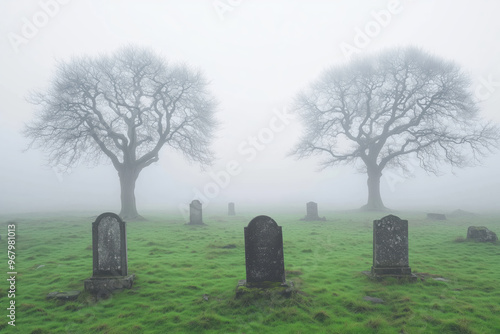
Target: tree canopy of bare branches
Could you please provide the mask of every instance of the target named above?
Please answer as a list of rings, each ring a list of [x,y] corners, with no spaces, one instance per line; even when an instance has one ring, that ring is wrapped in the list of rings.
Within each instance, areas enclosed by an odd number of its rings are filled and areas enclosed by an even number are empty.
[[[165,146],[181,151],[187,159],[204,165],[212,163],[213,155],[209,148],[216,122],[214,117],[215,101],[207,90],[207,83],[201,74],[186,67],[169,65],[159,56],[150,50],[133,47],[126,47],[109,56],[103,55],[96,57],[79,57],[59,64],[47,90],[33,93],[28,100],[36,106],[36,117],[25,129],[25,135],[31,139],[31,145],[45,150],[51,164],[69,167],[83,161],[98,163],[104,160],[110,161],[119,174],[121,189],[121,217],[128,219],[138,218],[134,190],[139,173],[146,167],[159,160],[160,149]]]
[[[368,202],[363,208],[369,210],[385,210],[380,193],[380,179],[385,168],[399,168],[405,171],[409,158],[416,157],[424,170],[438,174],[441,163],[446,163],[459,167],[472,165],[498,145],[499,131],[497,126],[480,119],[478,106],[471,91],[471,82],[458,65],[438,58],[419,49],[411,47],[385,51],[375,56],[358,59],[345,66],[329,69],[305,91],[296,98],[295,106],[305,126],[305,134],[292,152],[298,159],[319,154],[323,159],[321,163],[322,168],[335,165],[361,162],[362,170],[368,174]]]

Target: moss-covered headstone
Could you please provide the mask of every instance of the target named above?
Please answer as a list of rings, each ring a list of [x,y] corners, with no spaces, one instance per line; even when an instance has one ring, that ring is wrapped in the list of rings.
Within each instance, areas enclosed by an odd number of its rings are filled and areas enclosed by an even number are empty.
[[[97,295],[107,295],[114,290],[133,287],[132,286],[135,275],[128,275],[127,254],[126,231],[125,222],[117,215],[113,213],[102,213],[92,224],[93,265],[93,273],[92,277],[84,281],[85,290]]]
[[[270,289],[278,289],[280,293],[284,293],[292,285],[286,283],[285,276],[283,247],[282,228],[273,219],[267,216],[258,216],[252,220],[244,229],[246,270],[246,280],[239,282],[237,289],[237,296],[251,288]]]
[[[398,217],[393,215],[389,215],[373,222],[373,265],[371,271],[371,276],[377,278],[390,277],[416,279],[415,275],[412,275],[409,265],[408,246],[408,220],[402,220]]]

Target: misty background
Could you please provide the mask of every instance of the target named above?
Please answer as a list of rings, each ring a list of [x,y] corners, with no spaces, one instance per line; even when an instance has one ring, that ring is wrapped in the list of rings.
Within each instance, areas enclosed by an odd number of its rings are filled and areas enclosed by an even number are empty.
[[[354,166],[333,167],[318,172],[318,159],[297,160],[286,155],[298,141],[302,128],[299,118],[283,120],[276,115],[290,112],[294,97],[329,67],[347,63],[350,57],[345,51],[348,46],[355,47],[363,55],[398,46],[415,45],[439,57],[457,62],[473,79],[475,96],[482,101],[480,105],[484,118],[500,123],[500,19],[500,3],[493,1],[427,1],[423,0],[379,1],[295,1],[287,0],[253,1],[248,0],[145,1],[3,0],[0,12],[0,79],[0,148],[3,157],[0,167],[0,213],[79,210],[102,211],[118,211],[120,206],[120,190],[117,172],[110,164],[95,166],[80,165],[65,174],[56,166],[49,166],[41,150],[26,150],[28,142],[21,133],[25,123],[34,118],[34,108],[25,100],[30,91],[45,89],[53,75],[57,61],[66,61],[73,56],[108,54],[125,45],[148,47],[164,56],[171,63],[184,63],[203,72],[210,83],[209,89],[218,100],[217,117],[220,125],[212,146],[217,155],[214,165],[203,171],[166,146],[161,153],[159,162],[147,168],[140,174],[135,191],[139,213],[149,209],[175,209],[201,196],[206,211],[226,210],[227,201],[235,201],[237,214],[247,207],[294,206],[303,211],[307,201],[318,201],[320,216],[322,210],[358,208],[367,202],[366,174],[357,173]],[[413,178],[407,178],[399,171],[385,170],[381,183],[382,198],[387,207],[395,209],[497,211],[500,198],[500,154],[496,152],[483,160],[483,166],[454,170],[443,164],[443,176],[428,175],[415,164]],[[224,172],[229,161],[237,161],[242,170],[214,188],[214,176]],[[252,137],[266,139],[256,148],[251,145]],[[279,125],[279,131],[267,131],[272,124]],[[381,10],[392,15],[381,18]]]

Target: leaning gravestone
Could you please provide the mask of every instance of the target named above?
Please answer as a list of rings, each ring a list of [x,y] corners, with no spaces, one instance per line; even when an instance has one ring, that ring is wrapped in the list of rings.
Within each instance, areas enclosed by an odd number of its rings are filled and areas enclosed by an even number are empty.
[[[416,280],[416,276],[412,274],[409,266],[408,247],[408,220],[402,220],[398,217],[393,215],[389,215],[373,222],[373,264],[370,275],[374,278],[392,277],[403,278],[407,278],[411,280]]]
[[[84,281],[85,290],[98,295],[107,296],[114,290],[133,287],[132,286],[135,275],[128,275],[127,258],[126,230],[125,223],[119,216],[113,213],[102,213],[92,224],[93,265],[93,276]]]
[[[190,220],[188,224],[191,225],[204,225],[202,217],[202,203],[198,200],[193,200],[190,205]]]
[[[235,212],[235,204],[233,202],[229,202],[231,203],[228,203],[228,215],[232,216],[236,215]]]
[[[246,280],[240,281],[237,288],[237,297],[245,290],[238,289],[241,287],[252,288],[282,288],[281,293],[285,295],[291,294],[291,289],[292,283],[287,284],[285,277],[283,248],[282,229],[271,217],[261,215],[255,218],[244,228],[245,246],[246,274]]]
[[[307,221],[326,221],[326,218],[324,217],[320,218],[318,214],[318,208],[317,203],[313,202],[310,202],[306,203],[306,216],[300,220]]]
[[[467,239],[470,240],[474,240],[478,242],[494,242],[498,241],[498,238],[496,234],[487,228],[483,226],[471,226],[469,227],[468,228],[467,235]]]

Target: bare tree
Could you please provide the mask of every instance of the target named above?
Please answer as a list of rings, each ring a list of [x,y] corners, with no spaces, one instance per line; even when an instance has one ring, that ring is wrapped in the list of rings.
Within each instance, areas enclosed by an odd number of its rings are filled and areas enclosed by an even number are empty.
[[[29,101],[37,107],[36,119],[25,127],[25,135],[31,139],[31,145],[45,149],[51,164],[68,167],[83,161],[98,163],[104,160],[110,161],[118,173],[121,187],[121,217],[128,219],[139,219],[134,192],[137,178],[142,170],[158,160],[160,151],[165,145],[182,152],[187,159],[206,165],[212,162],[213,153],[208,149],[216,123],[214,116],[215,102],[206,89],[207,84],[200,73],[191,71],[185,66],[171,66],[150,50],[131,47],[126,47],[109,56],[75,58],[68,62],[60,62],[48,90],[31,94]]]
[[[408,159],[416,157],[422,168],[429,172],[438,173],[440,164],[445,162],[457,167],[472,165],[498,145],[499,127],[479,119],[479,111],[470,89],[471,81],[456,64],[439,59],[416,48],[403,48],[383,52],[376,56],[358,59],[350,64],[325,71],[320,79],[297,97],[295,105],[305,127],[305,134],[291,153],[299,158],[320,154],[324,159],[321,163],[322,168],[339,164],[357,164],[368,176],[368,200],[363,210],[385,210],[380,191],[380,179],[385,168],[399,168],[407,172]]]

